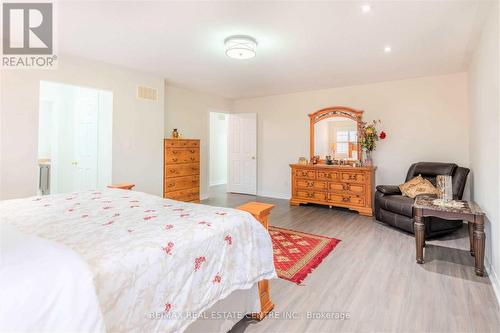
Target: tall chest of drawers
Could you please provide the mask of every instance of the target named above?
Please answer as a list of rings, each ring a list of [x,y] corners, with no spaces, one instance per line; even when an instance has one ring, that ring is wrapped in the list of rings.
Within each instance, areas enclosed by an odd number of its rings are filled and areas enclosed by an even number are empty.
[[[291,164],[292,196],[290,200],[290,205],[296,205],[312,203],[349,208],[358,212],[362,215],[373,216],[372,197],[374,182],[374,167],[366,167],[332,166],[323,164],[309,165]]]
[[[200,175],[200,140],[196,139],[164,139],[164,198],[174,199],[180,201],[199,201]]]

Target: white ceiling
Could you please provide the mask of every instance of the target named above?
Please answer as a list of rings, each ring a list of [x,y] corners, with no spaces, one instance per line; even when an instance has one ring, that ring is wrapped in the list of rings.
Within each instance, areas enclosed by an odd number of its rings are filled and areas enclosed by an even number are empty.
[[[468,57],[479,34],[483,18],[488,9],[484,1],[421,1],[267,2],[98,2],[59,2],[57,14],[59,53],[80,56],[150,72],[178,85],[235,99],[423,76],[458,72],[466,69]],[[223,40],[232,34],[248,34],[258,40],[257,57],[249,60],[234,60],[225,56]],[[368,2],[373,10],[367,14],[362,14],[361,5]],[[392,53],[386,54],[382,51],[385,45],[392,45]]]

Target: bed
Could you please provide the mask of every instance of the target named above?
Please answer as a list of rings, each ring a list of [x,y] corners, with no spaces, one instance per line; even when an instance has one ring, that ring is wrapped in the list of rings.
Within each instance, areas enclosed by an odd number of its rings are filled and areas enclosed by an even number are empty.
[[[82,322],[86,328],[93,327],[92,331],[124,332],[149,331],[176,332],[191,331],[204,319],[221,319],[218,313],[215,318],[199,317],[210,311],[248,311],[262,304],[263,293],[267,293],[267,280],[276,278],[273,260],[272,242],[266,229],[252,214],[240,210],[174,201],[135,191],[108,189],[108,190],[45,196],[4,201],[0,203],[2,235],[12,234],[13,243],[6,247],[2,243],[2,271],[14,272],[11,266],[28,265],[40,254],[47,261],[54,260],[39,273],[42,279],[62,275],[56,271],[69,266],[68,277],[78,271],[82,281],[65,289],[86,290],[86,298],[93,298],[89,288],[95,290],[97,302],[87,299],[84,305],[79,304],[78,297],[68,297],[60,290],[54,292],[55,298],[48,300],[16,297],[15,289],[25,287],[17,283],[15,274],[1,281],[3,290],[11,290],[9,302],[42,302],[36,307],[45,310],[45,317],[57,316],[51,313],[51,306],[57,303],[57,297],[72,299],[65,307],[81,307],[81,318],[75,318],[74,323]],[[8,307],[0,309],[0,320],[13,326]],[[223,318],[222,323],[218,329],[227,329],[228,321]],[[33,251],[18,251],[34,244]],[[201,327],[218,322],[207,320]],[[48,246],[49,251],[36,250]]]

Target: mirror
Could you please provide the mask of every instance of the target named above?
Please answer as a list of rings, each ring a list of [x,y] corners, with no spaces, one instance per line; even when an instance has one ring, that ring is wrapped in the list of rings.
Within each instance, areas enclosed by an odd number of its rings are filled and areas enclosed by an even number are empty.
[[[358,135],[361,124],[361,116],[363,111],[360,111],[345,107],[333,107],[320,110],[310,115],[310,137],[311,143],[310,148],[311,157],[319,155],[321,160],[325,160],[328,155],[333,159],[337,159],[360,160],[362,156]]]
[[[351,119],[339,117],[337,118],[329,118],[315,124],[315,136],[314,140],[315,144],[314,150],[316,155],[320,155],[322,159],[326,156],[330,156],[334,159],[358,159],[357,142],[357,123]]]

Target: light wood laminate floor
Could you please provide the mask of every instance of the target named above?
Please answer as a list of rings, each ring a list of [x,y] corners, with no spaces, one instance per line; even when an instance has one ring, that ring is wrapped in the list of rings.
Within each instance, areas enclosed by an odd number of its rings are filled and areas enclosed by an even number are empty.
[[[275,332],[434,332],[500,332],[500,311],[489,277],[479,277],[474,274],[474,261],[467,250],[469,244],[466,226],[448,237],[427,241],[424,266],[415,263],[415,242],[413,236],[353,212],[317,206],[289,206],[287,200],[282,200],[224,193],[221,189],[212,191],[212,197],[201,203],[219,206],[234,207],[249,201],[269,202],[276,205],[270,216],[271,225],[338,238],[342,241],[304,281],[300,286],[282,279],[271,280],[271,296],[275,304],[275,318],[268,317],[262,321],[242,320],[233,328],[232,333]],[[308,312],[319,314],[337,312],[348,314],[350,319],[307,319]],[[276,318],[279,316],[295,316],[291,319]]]

